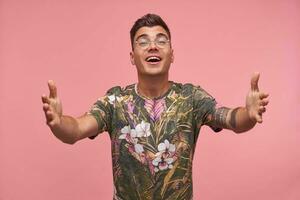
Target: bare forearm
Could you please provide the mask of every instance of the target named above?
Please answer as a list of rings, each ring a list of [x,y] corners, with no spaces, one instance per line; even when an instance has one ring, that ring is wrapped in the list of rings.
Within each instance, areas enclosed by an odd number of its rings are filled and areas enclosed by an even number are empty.
[[[64,143],[73,144],[76,142],[78,137],[80,133],[78,122],[76,119],[70,116],[62,116],[59,124],[55,125],[51,127],[50,128],[54,135]]]
[[[213,114],[207,118],[208,120],[207,124],[214,125],[212,126],[224,128],[232,130],[237,133],[241,133],[247,131],[251,129],[258,123],[262,123],[262,114],[267,111],[265,107],[269,102],[267,98],[269,95],[265,93],[259,91],[258,87],[259,73],[255,73],[251,79],[251,89],[248,93],[246,97],[246,103],[245,107],[239,107],[232,109],[225,107],[221,107],[217,108]]]
[[[69,144],[73,144],[77,141],[84,138],[94,136],[97,134],[98,128],[98,123],[95,117],[86,114],[80,117],[76,118],[69,116],[63,115],[61,102],[57,95],[57,90],[54,82],[50,80],[48,83],[49,90],[50,92],[49,97],[45,95],[42,95],[43,108],[45,115],[47,124],[50,128],[54,135],[63,142]]]
[[[239,107],[229,111],[227,119],[227,124],[228,124],[230,129],[237,133],[241,133],[247,131],[251,129],[255,126],[256,122],[252,120],[249,116],[247,109],[244,107]]]

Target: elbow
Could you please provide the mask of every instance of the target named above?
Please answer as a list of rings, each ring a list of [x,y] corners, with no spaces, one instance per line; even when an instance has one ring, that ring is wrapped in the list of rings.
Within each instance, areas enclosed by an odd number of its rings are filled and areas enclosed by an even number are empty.
[[[232,131],[236,134],[239,134],[244,133],[250,130],[251,129],[235,129]]]
[[[248,131],[252,129],[254,126],[255,125],[250,125],[252,126],[242,127],[236,127],[233,129],[232,130],[237,134],[243,133]]]
[[[238,130],[233,130],[235,134],[240,134],[246,131]]]
[[[59,138],[63,143],[71,145],[75,144],[77,141],[77,139],[75,138]]]
[[[67,142],[63,142],[70,145],[72,145],[76,143],[76,141],[69,141]]]

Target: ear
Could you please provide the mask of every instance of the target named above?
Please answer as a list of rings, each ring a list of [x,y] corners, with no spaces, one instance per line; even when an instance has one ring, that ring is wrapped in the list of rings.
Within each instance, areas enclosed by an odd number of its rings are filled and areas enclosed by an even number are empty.
[[[171,49],[171,63],[175,62],[174,61],[174,51],[175,50]]]
[[[132,50],[130,53],[130,60],[132,65],[135,65],[134,56],[134,52]]]

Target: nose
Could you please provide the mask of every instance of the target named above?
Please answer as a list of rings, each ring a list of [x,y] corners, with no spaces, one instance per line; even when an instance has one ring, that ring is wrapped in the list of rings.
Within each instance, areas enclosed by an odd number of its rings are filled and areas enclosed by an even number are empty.
[[[156,49],[157,51],[158,47],[156,45],[155,41],[150,41],[149,45],[149,49],[154,50],[152,49]]]

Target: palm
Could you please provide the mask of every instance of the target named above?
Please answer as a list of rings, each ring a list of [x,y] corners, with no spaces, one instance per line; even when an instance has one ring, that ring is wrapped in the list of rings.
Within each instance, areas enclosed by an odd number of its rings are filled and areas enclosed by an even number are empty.
[[[52,110],[53,110],[54,120],[56,121],[61,117],[62,113],[62,107],[60,99],[57,97],[55,98],[50,98],[50,103],[49,105]]]
[[[268,104],[268,100],[266,99],[268,96],[269,95],[262,92],[260,92],[258,86],[259,74],[257,73],[258,74],[254,74],[251,80],[251,89],[248,93],[247,97],[246,98],[246,106],[250,119],[256,122],[262,123],[262,115],[266,110],[265,106]]]
[[[57,95],[57,90],[55,85],[53,81],[49,81],[48,84],[49,90],[50,92],[49,97],[48,97],[44,95],[42,96],[43,106],[47,122],[47,124],[51,127],[60,123],[60,119],[62,115],[62,105],[60,100]]]

